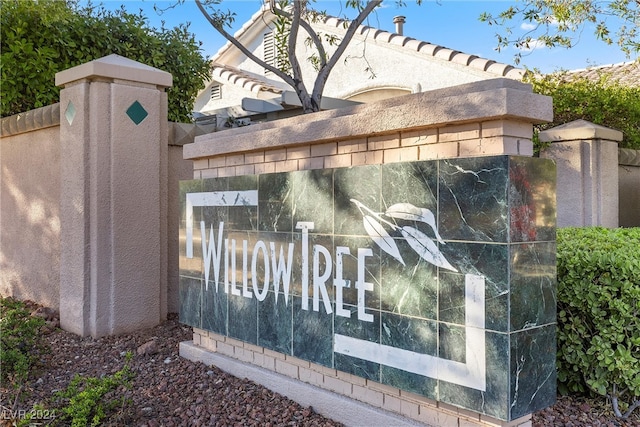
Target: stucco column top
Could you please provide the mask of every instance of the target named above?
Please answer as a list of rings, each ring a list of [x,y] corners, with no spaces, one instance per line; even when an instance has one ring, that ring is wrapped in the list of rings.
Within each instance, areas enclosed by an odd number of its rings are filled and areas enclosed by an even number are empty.
[[[114,54],[105,57],[94,60],[60,72],[55,74],[55,84],[58,86],[63,86],[71,82],[85,79],[98,78],[116,79],[156,85],[160,88],[172,87],[172,75],[169,73],[127,58]]]
[[[539,136],[540,142],[552,142],[565,141],[586,140],[599,139],[619,142],[623,140],[623,133],[617,130],[598,125],[588,121],[580,119],[540,132]]]

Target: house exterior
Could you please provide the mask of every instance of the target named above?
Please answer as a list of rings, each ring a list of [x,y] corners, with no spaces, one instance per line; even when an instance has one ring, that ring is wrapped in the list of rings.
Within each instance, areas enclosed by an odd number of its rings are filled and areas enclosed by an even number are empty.
[[[328,78],[323,95],[323,109],[358,103],[364,103],[409,94],[501,77],[521,80],[525,70],[401,35],[404,17],[395,17],[396,28],[393,33],[362,25]],[[195,101],[195,116],[202,121],[215,114],[218,126],[233,126],[288,115],[297,110],[297,96],[287,84],[252,61],[231,43],[227,43],[212,59],[213,69],[211,79]],[[277,58],[273,32],[275,16],[264,6],[234,36],[258,57],[275,66]],[[311,25],[323,36],[341,38],[346,31],[347,21],[333,17],[327,17]],[[306,86],[310,89],[315,81],[315,72],[310,62],[301,59],[310,57],[313,52],[303,43],[306,33],[301,30],[298,51]]]

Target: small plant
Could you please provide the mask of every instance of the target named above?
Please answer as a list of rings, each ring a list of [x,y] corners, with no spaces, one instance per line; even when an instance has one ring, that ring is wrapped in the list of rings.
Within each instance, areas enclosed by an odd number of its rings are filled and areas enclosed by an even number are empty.
[[[558,230],[557,238],[558,294],[558,369],[559,391],[564,394],[579,392],[606,396],[611,402],[614,412],[619,417],[627,419],[640,403],[640,228],[610,230],[602,228],[566,228]]]
[[[27,379],[32,369],[37,363],[44,348],[43,342],[39,339],[41,328],[45,323],[42,318],[31,316],[23,302],[10,298],[2,298],[0,302],[0,366],[0,384],[11,384],[15,389],[19,389]]]
[[[62,401],[64,406],[60,408],[60,416],[58,420],[66,425],[69,424],[73,427],[98,426],[109,416],[110,412],[119,407],[123,409],[128,402],[124,395],[118,398],[118,390],[122,388],[130,389],[134,375],[129,366],[129,362],[133,356],[129,351],[126,356],[126,362],[123,368],[111,375],[104,376],[100,378],[92,377],[84,377],[78,374],[74,377],[66,389],[57,393],[56,397]]]

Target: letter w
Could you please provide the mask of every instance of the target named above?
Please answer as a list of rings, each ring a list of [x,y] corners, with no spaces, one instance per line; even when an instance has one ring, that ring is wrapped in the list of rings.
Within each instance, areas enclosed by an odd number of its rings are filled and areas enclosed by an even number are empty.
[[[270,246],[272,267],[274,274],[273,282],[275,294],[275,298],[276,304],[278,299],[279,287],[280,280],[282,279],[285,302],[285,306],[288,304],[288,300],[291,277],[294,245],[293,243],[289,243],[288,250],[288,257],[284,259],[284,251],[281,245],[278,260],[276,260],[276,248],[274,242],[270,242]]]
[[[209,240],[209,245],[207,246],[205,221],[201,221],[201,229],[202,247],[205,275],[205,289],[208,290],[209,279],[211,262],[213,261],[214,273],[214,278],[216,285],[216,292],[218,287],[221,259],[222,245],[222,241],[224,222],[219,223],[217,246],[217,250],[216,250],[214,237],[213,226],[210,227]]]

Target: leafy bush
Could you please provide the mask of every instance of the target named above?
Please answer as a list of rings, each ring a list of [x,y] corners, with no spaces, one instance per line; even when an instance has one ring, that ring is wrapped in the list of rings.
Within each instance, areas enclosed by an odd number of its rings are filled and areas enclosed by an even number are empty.
[[[593,228],[559,228],[557,236],[558,296],[558,369],[559,391],[564,394],[577,392],[607,396],[612,402],[616,415],[627,418],[635,408],[640,406],[640,228],[622,229]]]
[[[131,14],[121,10],[114,12],[92,6],[80,7],[77,0],[57,1],[41,1],[3,0],[0,9],[0,77],[1,105],[0,116],[4,117],[58,102],[60,88],[55,86],[55,73],[110,54],[117,54],[159,69],[169,72],[173,75],[173,87],[168,89],[169,119],[178,122],[189,122],[194,100],[198,91],[204,87],[204,79],[209,76],[210,65],[201,55],[200,46],[186,26],[158,30],[148,27],[147,19],[141,14]]]
[[[97,426],[109,418],[110,412],[119,407],[123,408],[128,403],[122,389],[130,389],[134,375],[129,366],[129,363],[133,356],[131,352],[126,354],[126,362],[123,368],[111,375],[107,375],[100,378],[92,377],[84,377],[78,374],[74,377],[66,389],[56,393],[56,397],[62,401],[63,405],[60,410],[61,416],[55,422],[74,427]]]
[[[619,148],[640,149],[640,87],[630,87],[611,80],[606,74],[602,74],[597,82],[584,78],[570,78],[569,74],[560,73],[541,77],[534,77],[531,73],[525,80],[532,84],[534,92],[553,97],[554,122],[535,125],[536,133],[551,128],[576,120],[582,119],[623,132],[623,141],[619,144]],[[542,147],[540,143],[535,141],[537,152]]]
[[[27,379],[32,369],[37,363],[44,347],[39,338],[41,328],[45,322],[41,317],[32,317],[23,302],[10,298],[2,298],[0,302],[0,383],[5,384],[9,383],[16,388],[20,387]]]

